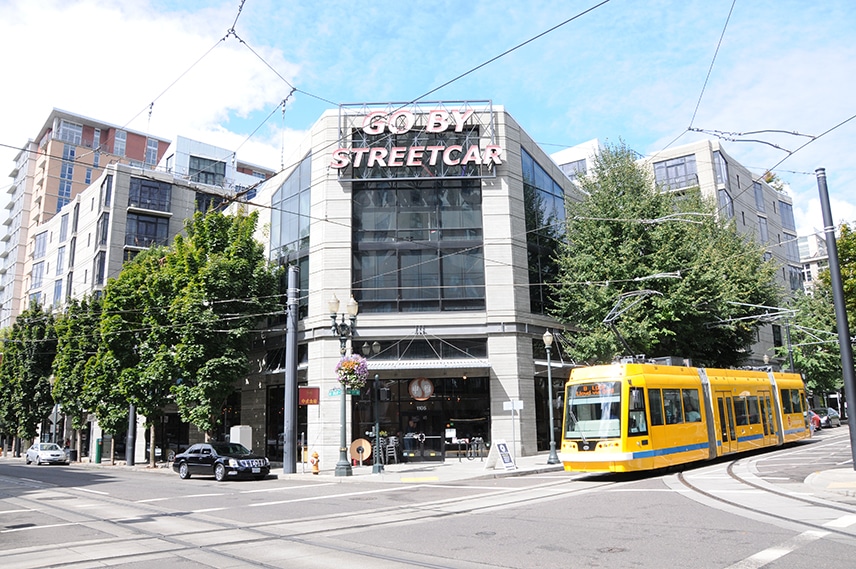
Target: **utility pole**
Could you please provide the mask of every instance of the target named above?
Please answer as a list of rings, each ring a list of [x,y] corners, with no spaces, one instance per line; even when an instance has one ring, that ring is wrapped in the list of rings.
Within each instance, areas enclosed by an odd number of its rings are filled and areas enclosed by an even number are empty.
[[[836,316],[836,325],[838,334],[846,401],[848,405],[847,417],[850,433],[852,464],[856,471],[856,410],[851,404],[856,403],[856,379],[854,375],[853,357],[849,327],[836,242],[835,227],[833,223],[826,179],[825,168],[817,168],[816,173],[822,210],[832,290]]]
[[[299,293],[299,267],[292,265],[288,268],[287,314],[285,345],[285,369],[284,392],[283,470],[284,474],[292,474],[296,472],[297,454],[297,428],[298,396],[297,373],[297,328]]]

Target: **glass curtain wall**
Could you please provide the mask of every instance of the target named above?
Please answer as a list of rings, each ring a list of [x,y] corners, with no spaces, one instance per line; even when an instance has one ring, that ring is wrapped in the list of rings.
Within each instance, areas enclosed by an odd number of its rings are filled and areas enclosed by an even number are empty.
[[[446,179],[363,182],[353,182],[353,291],[363,313],[484,310],[485,304],[481,182],[477,179]]]
[[[530,309],[532,313],[545,314],[553,302],[549,284],[558,281],[558,266],[554,259],[564,235],[565,205],[565,198],[563,190],[527,152],[521,149],[521,155],[524,189],[524,203],[525,211],[530,292]]]

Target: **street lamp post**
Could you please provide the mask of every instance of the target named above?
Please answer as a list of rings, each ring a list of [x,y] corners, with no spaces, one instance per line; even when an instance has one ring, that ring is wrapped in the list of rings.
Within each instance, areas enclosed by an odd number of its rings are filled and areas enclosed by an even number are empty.
[[[547,373],[548,395],[549,401],[548,405],[549,413],[549,426],[550,448],[547,464],[559,464],[560,461],[557,455],[555,442],[554,429],[553,398],[552,382],[551,363],[551,347],[553,340],[553,336],[548,329],[544,334],[542,338],[545,346],[547,359]]]
[[[349,322],[346,322],[344,312],[341,316],[341,321],[337,323],[337,319],[340,302],[334,294],[328,304],[332,325],[330,330],[340,338],[340,353],[343,357],[348,350],[348,342],[352,337],[355,330],[358,308],[358,304],[352,295],[346,306],[347,313]],[[335,468],[335,476],[349,476],[353,474],[350,462],[347,456],[346,417],[346,405],[347,387],[342,383],[341,390],[340,423],[341,421],[339,458]]]

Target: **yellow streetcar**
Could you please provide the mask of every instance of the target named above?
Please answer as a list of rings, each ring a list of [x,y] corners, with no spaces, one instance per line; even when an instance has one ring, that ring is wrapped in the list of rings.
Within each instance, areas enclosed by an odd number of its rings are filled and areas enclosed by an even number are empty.
[[[573,369],[565,388],[565,403],[560,458],[566,471],[601,472],[631,472],[669,467],[786,443],[810,437],[804,383],[799,374],[743,370],[684,367],[646,363],[626,363]]]

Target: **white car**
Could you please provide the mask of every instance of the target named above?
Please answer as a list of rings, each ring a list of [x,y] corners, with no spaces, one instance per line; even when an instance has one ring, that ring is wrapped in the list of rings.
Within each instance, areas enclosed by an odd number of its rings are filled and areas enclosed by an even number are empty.
[[[50,464],[69,464],[68,457],[64,450],[58,445],[54,443],[42,443],[34,443],[26,452],[26,464],[35,463],[38,465],[45,463]]]

